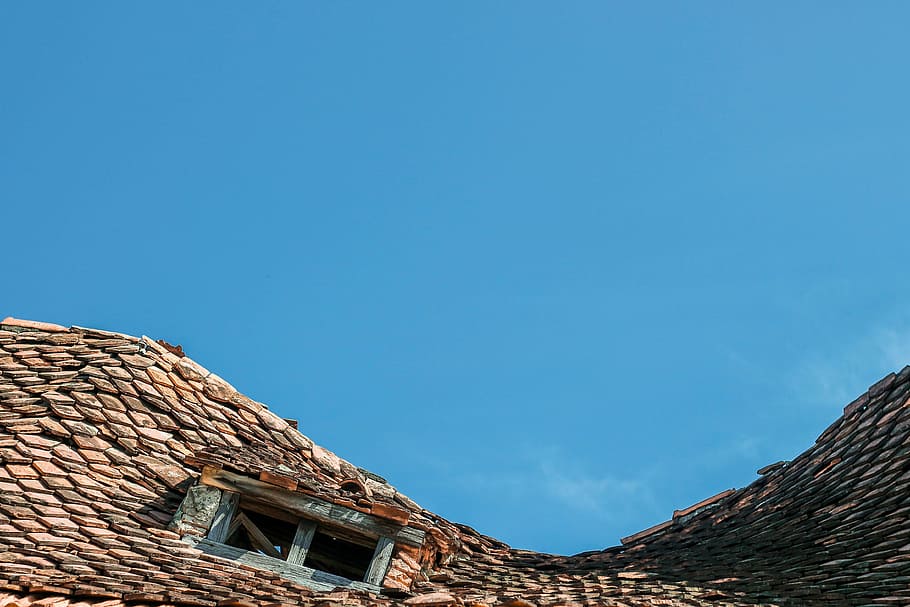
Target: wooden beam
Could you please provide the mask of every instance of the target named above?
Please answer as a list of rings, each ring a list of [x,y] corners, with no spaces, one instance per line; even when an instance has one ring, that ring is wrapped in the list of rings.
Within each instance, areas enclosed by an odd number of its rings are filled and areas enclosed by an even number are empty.
[[[253,545],[255,546],[267,555],[277,559],[282,559],[280,552],[272,545],[270,541],[252,521],[241,512],[237,514],[237,518],[247,531]]]
[[[376,592],[380,592],[380,586],[360,581],[355,581],[339,576],[273,558],[257,553],[214,542],[208,539],[193,538],[188,535],[184,540],[194,543],[196,547],[206,554],[235,561],[258,569],[273,572],[287,579],[301,584],[318,591],[327,592],[339,587]]]
[[[285,509],[275,507],[258,500],[241,495],[240,501],[237,507],[241,510],[260,514],[295,525],[300,520],[300,516]]]
[[[223,543],[227,539],[227,535],[239,497],[238,493],[227,491],[223,491],[222,496],[215,514],[208,536],[212,541]]]
[[[294,564],[303,564],[316,530],[316,524],[310,521],[300,520],[288,555],[287,562]]]
[[[422,546],[426,535],[422,530],[389,522],[370,514],[364,513],[317,498],[300,493],[287,491],[255,479],[209,466],[205,466],[201,478],[202,483],[230,492],[239,493],[289,511],[312,520],[341,526],[358,531],[369,537],[376,539],[385,536],[391,538],[396,542],[418,547]]]
[[[227,532],[225,534],[225,542],[232,537],[241,525],[239,518],[234,516],[232,521],[228,528]]]
[[[364,577],[364,582],[375,585],[380,586],[387,572],[391,560],[394,547],[394,539],[384,536],[380,537],[369,567]]]

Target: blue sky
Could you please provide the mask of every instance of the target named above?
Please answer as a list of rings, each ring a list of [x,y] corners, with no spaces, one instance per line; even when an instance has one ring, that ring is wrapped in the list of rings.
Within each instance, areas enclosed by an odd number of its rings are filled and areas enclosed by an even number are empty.
[[[758,467],[802,452],[854,396],[885,374],[910,362],[910,283],[905,272],[910,221],[907,5],[902,3],[335,2],[201,3],[0,4],[0,189],[3,263],[0,314],[110,329],[182,343],[189,355],[284,416],[298,418],[302,431],[339,455],[383,475],[423,506],[520,547],[566,553],[605,547],[711,494],[752,482]]]

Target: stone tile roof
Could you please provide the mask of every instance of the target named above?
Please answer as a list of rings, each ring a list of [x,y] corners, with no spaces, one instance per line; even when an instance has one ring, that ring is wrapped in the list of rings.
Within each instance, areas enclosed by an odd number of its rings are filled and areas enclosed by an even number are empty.
[[[623,539],[623,545],[569,557],[518,550],[424,510],[376,476],[315,445],[294,427],[165,343],[103,331],[8,319],[0,322],[0,606],[84,607],[301,604],[308,605],[477,605],[524,607],[529,605],[722,606],[771,605],[910,605],[910,380],[910,368],[884,378],[846,408],[843,415],[799,458],[762,468],[760,478],[746,488],[723,493],[678,511],[665,523]],[[188,488],[206,466],[233,471],[280,487],[424,530],[427,539],[421,549],[398,546],[381,594],[342,589],[319,593],[274,574],[200,552],[168,526]]]

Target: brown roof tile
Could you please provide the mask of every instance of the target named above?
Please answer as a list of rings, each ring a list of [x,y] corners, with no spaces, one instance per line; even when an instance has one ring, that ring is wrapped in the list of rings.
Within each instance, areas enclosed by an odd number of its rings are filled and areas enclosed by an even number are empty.
[[[623,539],[620,547],[565,557],[516,550],[424,510],[386,484],[313,443],[287,422],[167,344],[110,332],[9,319],[0,322],[0,605],[63,607],[134,607],[174,605],[333,605],[359,607],[397,604],[520,607],[568,605],[691,606],[910,604],[910,406],[910,368],[884,378],[846,408],[809,450],[792,461],[762,468],[761,477],[744,489],[727,491],[673,513],[671,520]],[[297,491],[427,531],[424,547],[398,547],[385,584],[388,596],[355,591],[316,592],[273,574],[198,552],[166,528],[189,485],[206,465],[258,479],[285,491]]]

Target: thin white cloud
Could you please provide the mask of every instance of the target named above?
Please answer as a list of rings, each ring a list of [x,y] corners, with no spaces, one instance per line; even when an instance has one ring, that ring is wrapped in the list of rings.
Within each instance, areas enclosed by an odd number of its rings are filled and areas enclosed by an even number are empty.
[[[851,401],[873,383],[891,371],[898,371],[910,362],[910,327],[905,322],[898,325],[875,329],[840,351],[835,353],[828,352],[811,356],[798,368],[792,380],[794,389],[801,399],[811,404],[824,406],[843,405]]]
[[[610,475],[588,475],[576,470],[569,470],[552,462],[544,462],[540,467],[543,490],[552,498],[570,508],[603,515],[615,513],[618,504],[622,504],[625,511],[630,501],[638,503],[650,501],[651,495],[646,483],[640,480],[625,479]]]
[[[654,511],[656,507],[649,479],[653,474],[641,473],[631,477],[619,475],[609,470],[591,471],[585,463],[565,453],[561,448],[551,446],[544,449],[537,449],[528,456],[534,461],[539,489],[552,500],[571,510],[612,520],[623,518],[631,512]]]
[[[699,463],[705,463],[721,461],[726,462],[732,460],[753,460],[763,454],[763,447],[766,441],[762,437],[747,435],[741,435],[717,444],[715,448],[708,450],[705,456],[696,461]]]
[[[910,363],[910,328],[899,330],[889,329],[880,331],[877,340],[877,346],[881,355],[881,360],[885,363],[886,367],[894,370],[898,370]]]
[[[460,483],[474,491],[488,495],[496,495],[503,499],[528,499],[548,501],[566,512],[575,512],[580,516],[598,518],[602,520],[620,520],[632,513],[657,511],[650,482],[651,473],[642,473],[632,477],[621,476],[609,470],[593,470],[590,464],[568,454],[560,446],[548,446],[522,449],[521,459],[524,465],[507,469],[494,467],[455,475]]]

